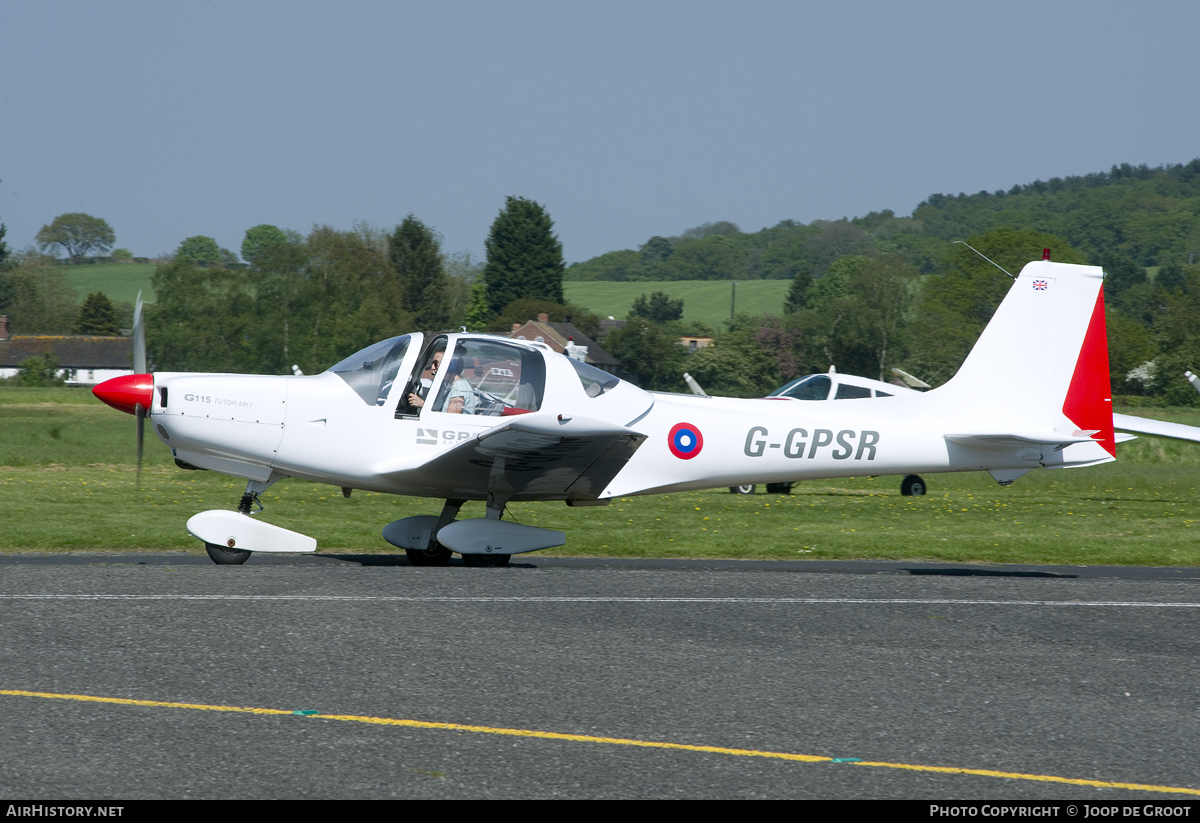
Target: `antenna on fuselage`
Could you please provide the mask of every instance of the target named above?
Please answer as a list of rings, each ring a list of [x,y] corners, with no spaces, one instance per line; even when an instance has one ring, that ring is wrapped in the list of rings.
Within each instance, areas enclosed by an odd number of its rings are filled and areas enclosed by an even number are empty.
[[[964,241],[952,241],[952,244],[961,244],[972,250],[974,252],[1010,277],[1015,280],[1017,278],[999,265],[970,245]]]

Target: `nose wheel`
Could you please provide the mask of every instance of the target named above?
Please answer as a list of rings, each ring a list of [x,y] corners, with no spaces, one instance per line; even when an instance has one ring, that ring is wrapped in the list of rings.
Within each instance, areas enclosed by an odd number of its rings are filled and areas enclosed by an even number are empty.
[[[205,542],[206,551],[211,560],[218,565],[237,565],[244,564],[250,556],[251,552],[247,550],[229,548],[216,544]]]

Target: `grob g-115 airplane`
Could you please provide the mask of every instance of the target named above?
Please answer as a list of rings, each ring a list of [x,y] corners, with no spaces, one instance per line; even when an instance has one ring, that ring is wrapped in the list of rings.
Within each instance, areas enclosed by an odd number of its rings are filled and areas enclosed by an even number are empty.
[[[252,518],[257,497],[285,476],[341,487],[443,499],[441,513],[403,518],[385,526],[382,535],[418,565],[442,565],[457,551],[468,565],[504,565],[512,554],[564,545],[565,533],[501,520],[509,501],[565,501],[568,506],[605,505],[614,497],[843,476],[986,471],[1004,485],[1033,469],[1085,466],[1115,460],[1101,268],[1037,261],[1024,268],[954,379],[933,391],[819,404],[654,394],[535,343],[479,334],[403,335],[366,348],[316,376],[138,373],[107,381],[93,390],[105,403],[138,416],[139,436],[145,421],[182,467],[208,469],[248,480],[237,511],[203,511],[187,523],[216,563],[242,563],[254,551],[314,551],[316,540]],[[456,519],[466,501],[486,502],[485,518]]]

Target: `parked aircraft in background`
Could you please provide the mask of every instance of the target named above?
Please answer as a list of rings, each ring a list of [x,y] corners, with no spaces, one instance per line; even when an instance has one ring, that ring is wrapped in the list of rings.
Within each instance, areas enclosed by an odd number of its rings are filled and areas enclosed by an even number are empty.
[[[478,334],[407,334],[372,345],[315,376],[282,376],[171,373],[135,374],[108,381],[93,390],[102,401],[147,422],[181,467],[213,470],[248,480],[236,511],[202,511],[187,524],[217,563],[241,563],[254,551],[314,551],[316,540],[250,517],[260,495],[285,476],[339,486],[347,497],[356,489],[445,500],[441,513],[399,519],[383,528],[383,537],[421,565],[441,565],[456,551],[471,565],[504,565],[512,554],[563,545],[565,533],[500,519],[511,501],[563,501],[569,506],[605,506],[615,497],[705,489],[746,482],[779,483],[800,479],[983,470],[1005,485],[1036,468],[1067,468],[1111,461],[1115,455],[1100,268],[1039,261],[1026,265],[954,379],[931,392],[908,391],[800,405],[784,398],[739,399],[653,394],[536,343]],[[485,503],[485,518],[456,519],[468,501]]]
[[[805,401],[825,401],[854,398],[887,397],[906,392],[914,392],[916,386],[930,388],[928,384],[899,369],[892,370],[905,385],[884,382],[862,377],[837,373],[832,366],[828,374],[813,374],[798,378],[771,392],[767,397]],[[1191,426],[1118,413],[1113,413],[1115,443],[1126,442],[1141,434],[1170,439],[1200,443],[1200,427]],[[901,494],[908,496],[923,496],[927,489],[924,479],[915,475],[906,475],[901,482]],[[771,494],[786,494],[791,492],[792,482],[767,483],[767,492]],[[738,494],[753,494],[756,490],[756,484],[743,484],[730,487],[730,492]],[[1200,377],[1187,370],[1184,377],[1200,392]],[[689,375],[684,375],[694,394],[703,395],[703,391]]]

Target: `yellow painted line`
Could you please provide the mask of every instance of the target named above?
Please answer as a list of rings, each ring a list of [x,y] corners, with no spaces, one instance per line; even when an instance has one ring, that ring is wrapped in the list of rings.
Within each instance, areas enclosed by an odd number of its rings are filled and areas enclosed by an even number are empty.
[[[529,730],[366,716],[323,714],[312,715],[329,720],[437,730],[444,730],[543,739],[711,753],[814,763],[836,761],[832,757],[746,749],[742,749]],[[956,774],[1066,784],[1102,788],[1113,788],[1200,796],[1200,789],[1156,785],[1067,778],[1058,776],[951,767],[943,767],[876,761],[854,760],[849,765],[948,774]],[[57,699],[109,704],[269,715],[294,715],[291,710],[228,706],[14,690],[0,690],[0,695]]]
[[[1085,786],[1103,788],[1110,788],[1194,795],[1200,796],[1200,790],[1190,788],[1069,778],[1057,776],[1007,772],[992,770],[928,766],[885,762],[859,761],[852,765],[878,767],[949,774],[959,774]]]
[[[0,690],[0,695],[34,697],[125,705],[217,711],[272,715],[291,715],[292,711],[258,708],[222,706],[176,702],[154,701],[83,695],[49,693],[15,690]]]

